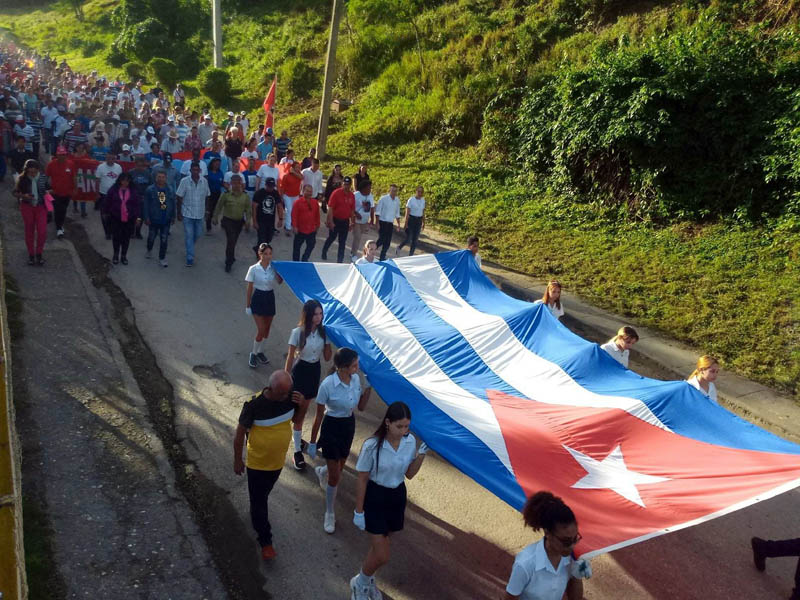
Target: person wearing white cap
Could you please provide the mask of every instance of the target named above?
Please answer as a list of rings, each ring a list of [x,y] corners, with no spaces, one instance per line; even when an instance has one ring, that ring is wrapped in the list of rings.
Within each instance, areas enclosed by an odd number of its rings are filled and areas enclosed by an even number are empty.
[[[119,156],[117,160],[120,162],[134,162],[134,157],[131,153],[131,146],[128,144],[122,144],[122,151]]]
[[[250,121],[247,117],[245,111],[241,111],[239,114],[239,122],[241,126],[244,138],[247,139],[247,137],[250,125]]]
[[[212,136],[212,133],[216,127],[213,122],[211,115],[207,114],[203,118],[203,122],[198,125],[198,135],[204,146],[210,149],[211,145],[210,141]]]
[[[177,124],[175,128],[178,133],[178,137],[182,147],[185,143],[186,138],[190,132],[190,128],[186,125],[185,121],[185,117],[182,115],[178,115],[177,120]]]
[[[228,129],[234,125],[235,119],[235,113],[232,111],[227,111],[227,118],[222,122],[221,127],[223,131],[227,132]]]
[[[94,129],[90,135],[91,146],[95,146],[110,147],[110,139],[105,130],[105,125],[103,121],[95,121]]]

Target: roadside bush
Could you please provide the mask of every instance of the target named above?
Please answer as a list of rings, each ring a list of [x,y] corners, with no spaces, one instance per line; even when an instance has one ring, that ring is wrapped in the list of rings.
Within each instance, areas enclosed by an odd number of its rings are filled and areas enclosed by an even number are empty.
[[[127,58],[124,53],[120,50],[118,45],[114,41],[110,47],[106,55],[106,61],[112,66],[118,68],[122,67],[127,61]]]
[[[180,76],[178,68],[172,60],[156,57],[151,60],[147,65],[147,69],[153,80],[158,81],[171,89],[180,80]]]
[[[229,100],[231,93],[231,78],[226,70],[210,67],[200,73],[198,80],[198,86],[199,90],[213,101],[218,106],[223,104]]]
[[[286,61],[281,65],[280,70],[279,79],[288,95],[290,100],[304,99],[308,98],[314,93],[321,89],[322,85],[322,79],[320,71],[311,66],[305,59],[294,58]]]
[[[148,17],[142,21],[122,30],[116,41],[120,50],[129,58],[135,58],[145,64],[154,57],[168,55],[171,44],[171,39],[167,26],[154,17]]]
[[[140,78],[142,78],[145,72],[145,68],[142,64],[133,61],[122,64],[122,69],[129,81],[134,81]]]

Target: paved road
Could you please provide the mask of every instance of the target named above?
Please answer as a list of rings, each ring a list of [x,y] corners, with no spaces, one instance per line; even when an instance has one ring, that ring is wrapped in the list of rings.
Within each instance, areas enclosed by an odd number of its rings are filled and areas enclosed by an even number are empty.
[[[232,434],[242,402],[265,384],[270,368],[249,369],[247,359],[254,330],[251,318],[244,314],[244,274],[252,261],[253,232],[242,236],[232,274],[223,272],[224,234],[219,228],[199,241],[194,268],[183,267],[183,233],[179,222],[171,238],[168,269],[144,258],[144,242],[132,241],[128,266],[115,266],[110,274],[133,305],[137,326],[175,390],[178,433],[187,452],[204,475],[228,492],[236,513],[248,530],[246,481],[232,473]],[[409,485],[409,506],[406,530],[395,538],[393,561],[377,577],[386,598],[397,600],[458,598],[479,599],[499,598],[515,553],[537,537],[523,528],[519,514],[435,455],[427,459],[420,474]],[[765,576],[752,568],[748,540],[752,535],[783,536],[800,532],[799,494],[795,491],[714,521],[596,558],[593,562],[595,576],[586,587],[587,599],[759,599],[789,597],[793,567],[788,558],[772,561]],[[271,497],[270,510],[279,558],[263,569],[265,597],[331,599],[348,597],[347,580],[357,571],[368,541],[350,522],[354,496],[353,455],[339,493],[337,533],[329,537],[322,530],[324,498],[312,470],[298,474],[289,465],[288,453],[286,467]],[[283,365],[289,331],[296,325],[300,304],[285,284],[277,293],[278,312],[266,350],[274,367]],[[374,393],[367,411],[359,417],[354,450],[373,431],[385,407]],[[104,238],[95,212],[84,223],[95,248],[110,259],[112,246]],[[274,243],[276,259],[289,259],[291,239],[282,235]],[[631,365],[644,374],[660,375],[657,365]],[[240,544],[258,552],[253,538],[242,537]],[[322,238],[311,259],[319,260]]]

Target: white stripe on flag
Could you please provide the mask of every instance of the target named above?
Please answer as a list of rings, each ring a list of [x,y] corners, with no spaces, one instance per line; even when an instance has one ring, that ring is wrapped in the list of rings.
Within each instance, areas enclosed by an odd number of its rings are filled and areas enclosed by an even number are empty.
[[[394,260],[397,266],[421,299],[436,315],[460,332],[490,369],[510,385],[528,398],[544,403],[573,406],[621,409],[644,421],[668,431],[668,427],[640,400],[625,397],[600,395],[586,389],[576,382],[559,366],[535,354],[522,344],[513,333],[503,318],[481,312],[467,303],[453,287],[434,255],[420,255]]]
[[[345,267],[341,265],[313,263],[326,290],[350,311],[399,373],[425,396],[429,401],[472,433],[492,450],[509,471],[513,472],[504,439],[490,403],[465,390],[449,378],[436,363],[412,333],[386,306],[354,266]]]

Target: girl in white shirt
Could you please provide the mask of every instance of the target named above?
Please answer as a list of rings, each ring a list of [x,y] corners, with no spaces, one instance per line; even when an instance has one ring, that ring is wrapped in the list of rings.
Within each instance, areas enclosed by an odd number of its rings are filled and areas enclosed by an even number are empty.
[[[697,361],[696,368],[688,378],[687,382],[715,403],[718,403],[717,392],[714,382],[717,378],[719,371],[719,362],[715,357],[708,355],[703,355]]]
[[[600,347],[618,362],[627,368],[629,363],[629,352],[632,347],[639,339],[638,334],[634,328],[629,326],[623,326],[618,331],[616,336]]]
[[[283,280],[271,264],[272,256],[272,248],[269,244],[263,243],[258,248],[259,262],[249,267],[245,279],[247,283],[246,294],[246,313],[252,316],[257,327],[257,332],[249,358],[249,366],[254,369],[259,363],[266,364],[270,361],[263,352],[263,344],[269,335],[271,324],[275,314],[275,299],[274,290]]]
[[[417,186],[415,195],[408,199],[405,209],[405,220],[404,229],[406,233],[405,239],[396,247],[396,255],[406,245],[410,244],[409,256],[413,255],[416,249],[420,232],[424,230],[425,222],[424,215],[426,203],[424,196],[423,197],[424,190],[422,186]]]
[[[331,535],[335,529],[334,505],[338,486],[344,466],[349,455],[355,431],[355,422],[354,409],[365,410],[370,394],[370,387],[363,390],[358,372],[359,362],[357,351],[344,347],[337,350],[334,359],[335,370],[320,385],[316,400],[317,406],[316,416],[311,435],[310,455],[315,452],[317,433],[321,430],[319,442],[326,466],[315,469],[321,485],[326,488],[326,508],[324,518],[324,530]]]
[[[330,360],[332,355],[331,346],[327,339],[323,322],[323,310],[319,301],[311,299],[304,303],[298,325],[290,334],[285,370],[291,373],[294,385],[294,390],[299,391],[306,399],[296,410],[296,418],[293,424],[294,466],[296,470],[304,470],[305,464],[302,451],[304,445],[301,438],[303,422],[308,406],[317,397],[321,374],[321,359]],[[313,459],[316,455],[316,444],[309,446],[309,453]],[[312,439],[316,440],[316,433]]]
[[[529,498],[522,511],[525,524],[535,530],[544,532],[543,539],[524,548],[516,557],[506,589],[505,599],[540,600],[561,600],[566,591],[568,600],[579,600],[583,598],[583,583],[580,579],[591,577],[591,569],[587,561],[572,559],[573,548],[581,539],[574,513],[561,499],[546,491],[539,491]]]
[[[350,580],[352,597],[358,600],[382,598],[374,580],[374,572],[389,561],[390,553],[389,535],[403,529],[406,500],[405,478],[412,479],[419,471],[428,447],[423,441],[417,450],[416,438],[409,431],[411,412],[404,402],[393,402],[388,408],[383,420],[374,434],[364,442],[356,466],[358,479],[353,523],[359,528],[371,534],[371,545],[360,572]]]
[[[548,284],[542,299],[536,301],[534,304],[545,304],[550,311],[552,315],[558,319],[565,314],[560,300],[561,290],[561,284],[556,280],[550,280]]]

